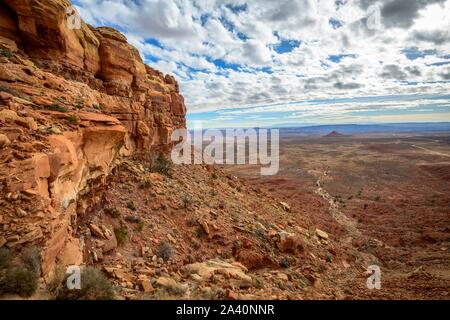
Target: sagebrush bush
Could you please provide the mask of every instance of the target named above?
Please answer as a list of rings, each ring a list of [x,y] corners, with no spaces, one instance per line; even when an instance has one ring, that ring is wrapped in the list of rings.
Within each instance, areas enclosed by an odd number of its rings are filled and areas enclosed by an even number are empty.
[[[281,263],[279,263],[282,268],[289,268],[290,264],[288,259],[285,257],[283,257],[280,262]]]
[[[129,215],[125,217],[125,221],[132,223],[138,223],[142,220],[140,218],[132,215]]]
[[[105,208],[104,211],[105,213],[114,218],[119,218],[121,215],[121,211],[116,208]]]
[[[11,58],[13,55],[12,51],[8,49],[0,49],[0,55],[5,57],[7,58]]]
[[[67,108],[56,103],[51,105],[47,108],[50,110],[53,111],[64,112],[62,113],[68,112],[68,109]]]
[[[93,104],[92,106],[94,109],[104,111],[106,108],[106,106],[100,103],[101,104]]]
[[[144,179],[140,184],[140,188],[144,189],[148,189],[152,187],[153,185],[152,181],[149,179]]]
[[[122,225],[114,228],[114,231],[118,244],[121,245],[125,244],[127,239],[128,232],[126,226]]]
[[[187,208],[191,206],[193,202],[193,199],[191,195],[189,194],[185,194],[182,199],[183,201],[184,208]]]
[[[191,217],[187,219],[186,222],[187,226],[192,227],[197,226],[198,224],[198,220],[196,218],[192,217]]]
[[[59,292],[59,291],[64,289],[64,286],[66,286],[66,276],[64,268],[61,266],[57,266],[54,272],[52,277],[46,284],[46,288],[48,292],[56,298],[60,293]]]
[[[130,210],[135,211],[137,210],[137,208],[134,202],[133,201],[129,201],[127,204],[127,206]]]
[[[1,274],[0,279],[0,295],[9,294],[15,294],[19,295],[23,297],[28,297],[32,295],[36,290],[38,285],[38,278],[35,272],[30,270],[23,266],[9,268]]]
[[[170,160],[166,158],[166,156],[162,153],[160,153],[157,159],[152,163],[151,167],[151,171],[156,172],[163,174],[170,177],[173,164]]]
[[[68,276],[61,270],[55,273],[54,277],[47,287],[51,294],[58,300],[110,300],[115,299],[115,295],[113,285],[101,271],[92,267],[86,267],[81,272],[80,279],[81,289],[74,289],[72,290],[68,289],[66,284]]]
[[[0,269],[7,268],[9,265],[11,261],[11,255],[10,251],[6,248],[0,248]]]
[[[170,260],[172,256],[172,249],[171,245],[167,242],[163,241],[165,242],[161,242],[156,249],[155,254],[158,257],[162,258],[166,262]]]
[[[41,272],[40,263],[40,253],[35,247],[30,247],[23,250],[22,254],[17,258],[21,259],[13,259],[13,256],[9,250],[5,248],[0,248],[0,295],[11,294],[16,294],[25,297],[31,296],[36,290],[38,286],[38,278]]]
[[[144,226],[145,225],[143,221],[139,221],[137,224],[136,230],[139,232],[141,232],[143,230]]]
[[[78,119],[75,115],[71,115],[67,117],[67,120],[69,124],[76,125],[78,124]]]
[[[41,259],[41,255],[39,251],[36,247],[29,247],[25,249],[24,250],[21,255],[21,259],[25,267],[29,270],[33,272],[38,276],[40,275],[41,271],[41,265],[40,261]]]

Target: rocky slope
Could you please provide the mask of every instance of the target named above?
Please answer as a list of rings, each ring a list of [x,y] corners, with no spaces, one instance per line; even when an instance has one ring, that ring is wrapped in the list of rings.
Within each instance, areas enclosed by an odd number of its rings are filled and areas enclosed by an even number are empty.
[[[144,64],[137,50],[128,43],[123,35],[110,27],[94,28],[82,22],[81,29],[70,30],[66,23],[66,9],[71,2],[62,0],[11,1],[0,2],[0,225],[0,245],[16,250],[31,245],[41,248],[42,276],[50,274],[57,263],[70,264],[83,262],[82,243],[75,235],[79,219],[83,218],[88,208],[98,202],[108,176],[125,156],[148,160],[171,149],[170,135],[173,129],[185,127],[185,106],[176,81],[172,76],[163,74]]]
[[[330,281],[329,275],[343,267],[341,261],[346,260],[353,262],[357,259],[339,249],[325,231],[317,230],[315,223],[302,213],[303,207],[293,208],[285,202],[281,202],[266,191],[212,166],[191,165],[173,166],[173,174],[165,175],[149,172],[141,161],[126,160],[108,178],[108,187],[101,201],[89,211],[85,219],[79,223],[77,237],[85,239],[84,261],[105,271],[116,285],[122,297],[133,299],[272,299],[343,298],[341,290],[321,283]],[[124,239],[111,240],[110,235],[119,229],[124,231]],[[325,202],[316,204],[326,210]],[[365,276],[356,266],[356,273]]]

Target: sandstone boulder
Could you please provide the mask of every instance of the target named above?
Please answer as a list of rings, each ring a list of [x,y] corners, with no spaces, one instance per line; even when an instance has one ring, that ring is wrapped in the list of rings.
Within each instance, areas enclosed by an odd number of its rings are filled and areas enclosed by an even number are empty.
[[[6,146],[6,145],[10,144],[10,141],[6,135],[2,134],[0,134],[0,147]]]
[[[277,245],[280,251],[284,253],[291,253],[295,254],[295,253],[303,251],[303,245],[300,239],[296,234],[283,231],[282,231],[278,233],[279,239]]]
[[[318,238],[325,240],[327,240],[329,236],[328,235],[327,233],[319,229],[315,229],[317,230],[315,231]]]
[[[208,281],[215,275],[221,275],[228,278],[239,280],[239,286],[252,286],[252,281],[251,277],[246,274],[247,268],[241,264],[236,262],[231,263],[217,259],[213,259],[202,263],[197,263],[191,264],[184,266],[183,271],[187,274],[197,274],[204,281]]]

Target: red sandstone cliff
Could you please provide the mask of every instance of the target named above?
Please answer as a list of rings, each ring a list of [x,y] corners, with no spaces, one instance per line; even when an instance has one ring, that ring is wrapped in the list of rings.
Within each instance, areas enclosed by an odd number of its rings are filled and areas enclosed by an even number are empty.
[[[66,9],[71,3],[66,0],[7,0],[0,4],[0,247],[6,246],[14,250],[24,246],[34,245],[42,248],[42,272],[45,276],[53,270],[57,262],[64,264],[78,263],[83,259],[82,252],[83,243],[75,235],[77,220],[82,219],[86,209],[100,200],[98,193],[109,174],[127,155],[149,160],[157,154],[171,149],[170,133],[176,128],[185,127],[186,108],[175,79],[145,65],[136,49],[117,31],[108,27],[94,28],[82,22],[79,30],[68,29],[66,22]]]

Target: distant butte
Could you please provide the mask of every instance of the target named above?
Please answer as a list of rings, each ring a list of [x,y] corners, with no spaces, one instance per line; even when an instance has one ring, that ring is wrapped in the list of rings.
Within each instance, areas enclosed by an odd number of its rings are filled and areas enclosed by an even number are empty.
[[[344,134],[342,134],[336,131],[333,131],[328,134],[323,137],[337,137],[344,136]]]

